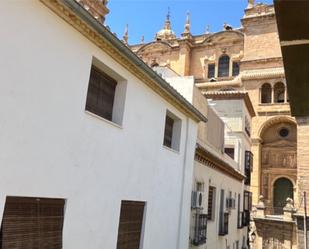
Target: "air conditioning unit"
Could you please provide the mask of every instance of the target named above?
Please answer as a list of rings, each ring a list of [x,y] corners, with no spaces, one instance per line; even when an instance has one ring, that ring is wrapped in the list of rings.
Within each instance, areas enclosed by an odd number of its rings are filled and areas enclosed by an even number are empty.
[[[204,193],[199,191],[192,191],[191,202],[191,207],[194,208],[203,208],[203,197]]]

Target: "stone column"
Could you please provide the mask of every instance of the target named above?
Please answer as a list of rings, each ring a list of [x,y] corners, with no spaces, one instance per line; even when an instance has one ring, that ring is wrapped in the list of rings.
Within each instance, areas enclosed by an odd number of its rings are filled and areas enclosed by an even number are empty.
[[[297,191],[298,201],[302,200],[302,195],[305,190],[307,193],[307,206],[309,211],[309,208],[309,172],[309,116],[305,117],[298,117],[296,118],[297,124]],[[299,214],[303,213],[303,203],[302,205],[299,209]],[[300,203],[296,204],[297,208],[298,207]]]
[[[252,140],[252,144],[251,151],[253,154],[254,155],[253,160],[253,171],[251,174],[251,183],[250,190],[252,193],[252,199],[253,205],[256,205],[258,202],[259,197],[261,193],[260,192],[260,186],[261,182],[260,178],[261,174],[261,140],[257,138],[253,139]]]
[[[274,92],[274,88],[272,85],[271,90],[271,103],[274,103],[275,97]]]
[[[285,91],[284,102],[287,103],[288,102],[287,99],[287,95],[288,97],[287,92],[287,87],[285,85]]]
[[[190,44],[190,40],[186,39],[178,41],[180,45],[179,60],[179,71],[182,76],[189,76],[190,74],[190,57],[191,51]]]

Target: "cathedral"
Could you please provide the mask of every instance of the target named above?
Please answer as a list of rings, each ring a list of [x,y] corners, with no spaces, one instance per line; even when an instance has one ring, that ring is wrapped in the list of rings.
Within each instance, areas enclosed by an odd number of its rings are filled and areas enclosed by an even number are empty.
[[[248,5],[241,20],[241,27],[234,28],[225,23],[222,31],[212,33],[207,31],[203,34],[195,35],[191,33],[190,15],[188,14],[181,37],[177,37],[172,29],[172,25],[168,14],[163,27],[164,28],[156,33],[154,41],[130,46],[133,51],[146,63],[154,69],[159,68],[166,68],[179,76],[193,76],[195,85],[204,95],[212,100],[222,98],[222,92],[229,93],[244,91],[248,93],[254,108],[256,115],[252,120],[252,125],[247,125],[247,130],[251,137],[251,150],[253,154],[253,166],[251,170],[251,187],[253,206],[262,208],[264,219],[256,220],[253,224],[253,236],[268,236],[260,240],[256,239],[256,248],[273,248],[296,248],[297,242],[292,240],[289,235],[280,235],[278,239],[276,234],[270,235],[274,231],[280,232],[280,228],[272,229],[266,223],[277,219],[283,215],[288,200],[294,200],[295,207],[301,205],[302,189],[298,184],[297,163],[297,125],[295,119],[291,115],[288,95],[275,14],[274,6],[248,0]],[[286,240],[290,240],[289,245],[284,244]],[[289,227],[288,232],[294,229]],[[283,221],[282,226],[286,225]]]

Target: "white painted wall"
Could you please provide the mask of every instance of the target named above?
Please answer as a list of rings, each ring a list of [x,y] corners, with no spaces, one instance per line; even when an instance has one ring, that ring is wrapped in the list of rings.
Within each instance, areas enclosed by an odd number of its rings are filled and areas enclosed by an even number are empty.
[[[216,187],[216,202],[215,217],[214,221],[208,221],[207,234],[207,240],[206,244],[201,246],[197,247],[192,246],[192,249],[226,249],[228,245],[232,249],[234,244],[238,239],[239,243],[239,249],[242,245],[243,235],[247,239],[246,230],[248,228],[237,229],[237,216],[238,208],[237,210],[238,194],[242,195],[241,196],[241,202],[240,206],[242,212],[243,208],[243,183],[223,174],[220,172],[210,168],[195,161],[194,172],[194,181],[203,181],[205,185],[205,191],[204,200],[208,200],[208,192],[209,186]],[[236,209],[232,209],[230,212],[229,221],[229,231],[228,235],[223,236],[219,236],[219,223],[220,201],[220,195],[221,189],[225,190],[225,198],[229,196],[229,191],[232,191],[232,197],[234,198],[235,193],[237,194],[236,205]],[[207,213],[207,209],[208,201],[203,202],[204,211]]]
[[[24,1],[12,0],[1,2],[0,13],[0,35],[1,39],[0,54],[0,128],[1,132],[0,153],[0,213],[2,213],[6,196],[58,197],[67,199],[65,214],[63,236],[63,249],[83,249],[116,248],[117,235],[121,200],[147,201],[143,241],[143,249],[187,249],[189,234],[190,204],[194,151],[197,132],[197,124],[188,118],[152,91],[142,82],[112,59],[77,31],[37,0]],[[124,112],[121,126],[114,125],[85,112],[85,104],[91,63],[94,56],[127,81],[127,85]],[[162,147],[166,109],[182,120],[180,148],[179,153]]]
[[[243,236],[247,242],[247,228],[237,229],[237,223],[238,211],[237,206],[239,193],[241,197],[240,211],[243,211],[243,200],[244,186],[243,182],[239,181],[224,174],[216,170],[201,164],[195,160],[192,190],[196,191],[196,182],[204,183],[204,190],[203,213],[207,214],[208,210],[208,194],[209,186],[216,186],[216,204],[215,217],[214,221],[208,221],[207,236],[206,244],[197,247],[190,244],[191,249],[224,249],[228,248],[233,249],[233,245],[239,240],[239,249],[243,246]],[[242,134],[243,124],[242,119],[243,111],[242,101],[233,101],[224,103],[217,101],[213,101],[215,110],[214,112],[207,116],[210,120],[206,124],[200,123],[198,138],[202,138],[197,141],[205,146],[208,151],[220,158],[235,169],[239,169],[239,164],[227,155],[223,153],[219,145],[219,140],[214,142],[209,135],[210,132],[220,135],[224,136],[224,126],[220,126],[221,119],[217,114],[221,115],[223,121],[230,121],[228,124],[234,129],[236,134]],[[196,104],[198,109],[203,113],[210,113],[208,110],[213,107],[208,106],[206,98],[201,97],[201,92],[195,92],[194,81],[194,77],[171,77],[165,79],[190,102]],[[225,189],[225,199],[228,197],[229,191],[232,191],[232,198],[236,194],[236,209],[232,209],[229,218],[229,234],[224,236],[219,236],[219,222],[220,200],[220,195],[221,189]],[[235,135],[226,129],[226,142],[233,143],[240,141],[237,135]],[[191,211],[191,236],[194,236],[195,218],[195,211]],[[205,137],[200,133],[206,133]],[[221,111],[219,113],[217,107]]]

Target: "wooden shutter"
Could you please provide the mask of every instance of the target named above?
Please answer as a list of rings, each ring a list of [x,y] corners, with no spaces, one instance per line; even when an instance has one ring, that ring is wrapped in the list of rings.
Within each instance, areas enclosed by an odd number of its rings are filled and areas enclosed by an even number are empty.
[[[61,199],[26,198],[21,197],[7,197],[3,217],[1,229],[1,249],[62,249],[62,235],[65,200]]]
[[[173,131],[174,122],[173,118],[169,117],[170,116],[166,115],[165,125],[164,140],[164,146],[170,147],[171,149],[172,145],[172,141]]]
[[[117,249],[139,249],[140,247],[141,234],[143,222],[144,210],[145,203],[143,202],[126,201],[122,201],[121,205],[121,209],[118,234]]]
[[[88,90],[87,96],[86,109],[87,110],[108,120],[112,120],[112,116],[114,100],[115,92],[117,81],[116,81],[101,71],[97,67],[92,66],[91,71]]]

